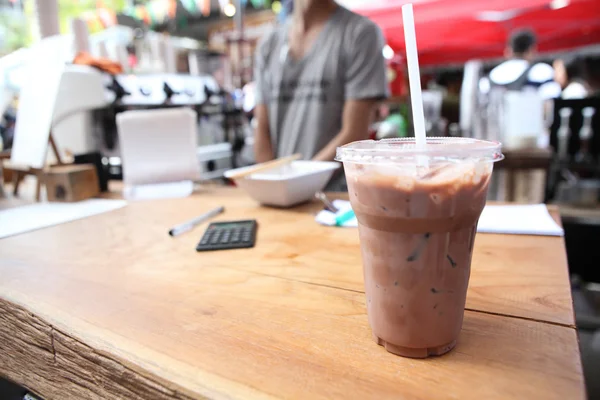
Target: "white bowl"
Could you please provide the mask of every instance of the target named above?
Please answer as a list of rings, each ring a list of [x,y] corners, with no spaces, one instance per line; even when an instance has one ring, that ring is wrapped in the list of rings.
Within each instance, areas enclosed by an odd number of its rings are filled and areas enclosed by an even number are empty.
[[[330,179],[334,171],[339,168],[341,164],[334,162],[304,161],[294,161],[287,165],[269,170],[256,173],[244,178],[234,180],[237,185],[243,189],[254,199],[262,204],[283,207],[287,207],[307,201],[313,197],[315,193],[323,189]],[[229,178],[233,173],[243,171],[252,167],[245,167],[225,172],[225,177]]]

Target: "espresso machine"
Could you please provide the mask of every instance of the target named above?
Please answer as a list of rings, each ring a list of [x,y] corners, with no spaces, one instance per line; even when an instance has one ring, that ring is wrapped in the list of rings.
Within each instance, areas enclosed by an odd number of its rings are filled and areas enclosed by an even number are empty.
[[[232,144],[227,142],[225,134],[215,133],[214,124],[210,130],[205,128],[202,116],[208,106],[219,106],[222,100],[214,94],[221,90],[212,76],[195,76],[179,74],[147,74],[141,75],[127,74],[112,76],[87,66],[71,65],[66,68],[61,80],[52,131],[57,143],[65,156],[98,153],[102,156],[102,163],[107,168],[108,179],[120,179],[122,175],[116,120],[116,115],[122,111],[182,107],[192,107],[199,115],[198,133],[199,137],[199,161],[203,177],[207,179],[221,176],[228,169],[232,168]]]
[[[236,166],[236,153],[241,153],[243,146],[247,144],[248,128],[242,108],[237,104],[236,97],[224,91],[213,76],[205,73],[193,75],[168,72],[145,72],[111,75],[89,66],[67,64],[61,77],[51,129],[62,157],[66,159],[92,153],[99,154],[110,178],[120,179],[120,152],[116,124],[116,114],[127,110],[187,107],[194,109],[198,115],[198,151],[200,168],[207,179],[222,176],[224,171]],[[18,96],[20,84],[26,77],[24,72],[28,61],[28,49],[22,49],[0,59],[0,88]],[[112,40],[109,44],[122,45],[130,32],[120,29],[110,35],[104,32],[102,37],[90,37],[91,45],[105,44],[106,36]]]
[[[115,100],[108,106],[94,112],[94,128],[97,147],[101,153],[107,156],[114,177],[118,178],[119,147],[116,123],[116,115],[123,111],[180,107],[188,107],[194,109],[198,116],[198,157],[202,179],[212,179],[222,177],[225,171],[235,166],[235,153],[241,151],[239,144],[243,140],[244,134],[242,130],[243,123],[238,121],[242,115],[242,110],[232,105],[227,93],[222,90],[211,75],[194,75],[161,73],[159,74],[129,75],[118,75],[113,78],[111,89],[115,94]]]

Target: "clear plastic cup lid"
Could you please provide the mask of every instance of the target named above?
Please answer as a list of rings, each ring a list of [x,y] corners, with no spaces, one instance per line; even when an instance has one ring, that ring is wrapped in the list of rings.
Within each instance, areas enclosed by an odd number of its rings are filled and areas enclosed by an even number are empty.
[[[415,137],[390,139],[357,141],[337,148],[335,160],[345,162],[367,163],[372,164],[391,163],[409,159],[424,159],[469,160],[496,162],[505,158],[501,152],[501,143],[496,141],[487,141],[470,138],[442,137],[427,137],[425,148],[417,147]]]

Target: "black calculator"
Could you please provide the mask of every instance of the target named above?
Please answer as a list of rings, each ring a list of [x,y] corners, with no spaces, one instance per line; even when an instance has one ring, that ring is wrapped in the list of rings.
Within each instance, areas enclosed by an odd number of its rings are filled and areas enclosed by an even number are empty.
[[[206,251],[232,249],[247,248],[254,247],[256,238],[257,226],[256,220],[243,220],[241,221],[221,222],[211,223],[208,227],[196,248],[197,251]]]

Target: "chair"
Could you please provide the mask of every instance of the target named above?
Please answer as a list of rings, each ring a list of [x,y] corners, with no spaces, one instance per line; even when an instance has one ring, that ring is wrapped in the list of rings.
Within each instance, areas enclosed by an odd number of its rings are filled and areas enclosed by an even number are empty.
[[[147,197],[142,192],[152,192],[151,197],[180,197],[193,188],[192,181],[199,179],[199,164],[197,158],[197,114],[192,110],[185,108],[127,111],[117,115],[117,125],[120,144],[126,197],[131,198]],[[182,191],[183,186],[190,188]]]
[[[550,149],[532,148],[534,149],[510,150],[503,150],[504,159],[494,166],[494,170],[505,171],[506,180],[504,201],[517,202],[527,202],[536,203],[543,202],[547,175],[552,161],[552,153]],[[542,173],[536,175],[532,173],[539,170]],[[519,183],[523,186],[527,186],[518,190]],[[528,174],[520,174],[520,172],[528,172]]]

